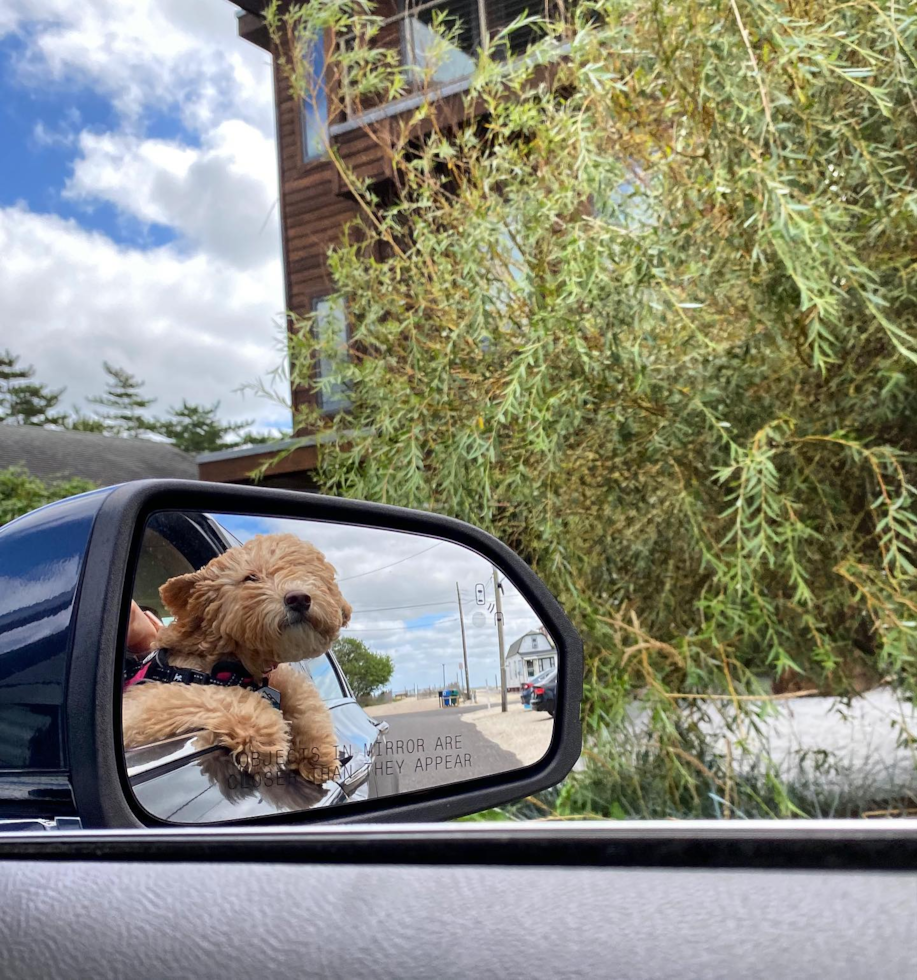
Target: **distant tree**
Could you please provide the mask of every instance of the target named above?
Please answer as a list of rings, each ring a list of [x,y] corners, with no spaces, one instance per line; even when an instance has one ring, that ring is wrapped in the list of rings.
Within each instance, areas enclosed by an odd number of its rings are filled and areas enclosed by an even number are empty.
[[[103,434],[107,431],[105,423],[102,419],[88,415],[83,414],[77,407],[74,412],[65,422],[65,427],[70,430]]]
[[[67,421],[67,412],[56,411],[65,388],[54,390],[39,382],[25,382],[11,387],[8,395],[6,421],[13,424],[43,426],[63,426]]]
[[[56,411],[65,389],[52,390],[42,383],[31,380],[35,373],[34,366],[19,365],[19,357],[6,350],[0,356],[0,420],[12,424],[45,426],[52,425],[63,425],[66,420],[66,413]]]
[[[30,380],[34,375],[34,366],[19,366],[19,355],[14,355],[7,349],[0,356],[0,419],[4,420],[8,417],[12,390],[14,386]]]
[[[143,397],[141,391],[145,382],[123,369],[103,361],[103,367],[108,377],[105,394],[88,398],[89,402],[107,410],[97,413],[103,424],[105,432],[117,436],[140,437],[158,430],[158,422],[143,413],[157,399]]]
[[[332,647],[332,651],[341,667],[355,695],[358,700],[370,697],[391,679],[395,667],[390,656],[373,653],[362,641],[355,638],[347,637],[338,639]]]
[[[265,445],[288,439],[292,437],[292,432],[284,430],[280,430],[272,432],[246,433],[240,437],[239,446],[244,446]]]
[[[221,423],[217,417],[219,401],[210,406],[191,403],[184,400],[179,408],[170,408],[170,417],[158,424],[157,431],[171,441],[178,448],[190,453],[199,453],[217,450],[239,444],[237,439],[227,438],[236,436],[243,430],[252,424],[251,420],[234,423]]]
[[[10,467],[0,471],[0,526],[16,518],[50,502],[95,489],[95,485],[89,481],[78,477],[45,482],[22,467]]]

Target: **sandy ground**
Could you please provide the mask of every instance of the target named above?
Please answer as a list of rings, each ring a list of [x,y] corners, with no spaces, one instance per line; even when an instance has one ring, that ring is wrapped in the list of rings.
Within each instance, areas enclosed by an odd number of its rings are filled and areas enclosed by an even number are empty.
[[[410,696],[397,701],[368,707],[364,709],[372,718],[386,718],[390,715],[428,711],[440,708],[438,697],[422,698],[418,699]],[[487,693],[485,689],[473,690],[477,697],[477,703],[483,705],[488,704],[486,698],[489,697],[492,703],[499,698],[499,694],[493,690]],[[459,706],[466,706],[475,702],[468,702],[463,696]],[[518,701],[518,694],[509,694],[511,700],[514,696]]]
[[[418,699],[411,697],[399,701],[371,706],[364,709],[369,716],[375,718],[387,718],[392,715],[432,710],[439,708],[439,699],[435,697]]]
[[[545,712],[525,711],[518,699],[518,694],[509,694],[507,713],[502,713],[498,696],[492,698],[493,707],[468,713],[461,716],[463,722],[474,725],[484,736],[517,757],[521,765],[530,765],[541,759],[548,750],[553,730],[553,718]],[[485,703],[479,695],[479,703]]]

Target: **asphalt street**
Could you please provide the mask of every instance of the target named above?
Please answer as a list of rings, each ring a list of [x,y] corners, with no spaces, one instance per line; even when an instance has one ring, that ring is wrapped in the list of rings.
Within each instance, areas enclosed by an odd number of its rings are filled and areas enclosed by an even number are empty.
[[[459,715],[484,709],[481,705],[464,706],[393,715],[388,720],[390,727],[386,736],[387,744],[374,760],[378,773],[397,774],[401,793],[512,770],[521,767],[517,757],[483,735],[476,726],[460,720]]]

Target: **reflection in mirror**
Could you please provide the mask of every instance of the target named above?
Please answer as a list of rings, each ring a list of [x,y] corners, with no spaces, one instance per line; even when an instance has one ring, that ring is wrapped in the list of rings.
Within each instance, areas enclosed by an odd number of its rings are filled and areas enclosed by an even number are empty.
[[[150,815],[175,823],[201,823],[325,807],[417,791],[510,771],[538,762],[548,750],[553,732],[558,662],[555,644],[514,584],[477,553],[451,542],[399,532],[323,522],[220,514],[160,512],[148,520],[134,570],[123,677],[122,716],[126,768],[135,799]]]

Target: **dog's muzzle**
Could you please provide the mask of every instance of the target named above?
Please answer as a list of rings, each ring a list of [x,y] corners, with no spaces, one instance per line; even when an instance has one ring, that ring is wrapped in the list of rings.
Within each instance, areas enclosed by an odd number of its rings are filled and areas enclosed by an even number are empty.
[[[309,612],[312,606],[311,597],[305,591],[288,591],[284,597],[284,604],[286,609],[287,623],[292,626],[310,622]]]

